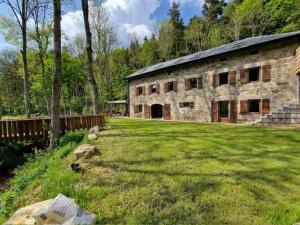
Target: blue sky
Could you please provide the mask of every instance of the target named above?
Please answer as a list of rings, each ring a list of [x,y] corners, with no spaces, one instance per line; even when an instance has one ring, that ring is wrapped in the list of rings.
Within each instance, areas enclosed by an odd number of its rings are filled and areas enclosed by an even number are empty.
[[[146,35],[150,37],[154,30],[154,25],[166,18],[172,0],[103,0],[103,5],[110,11],[111,19],[117,30],[119,41],[122,45],[127,45],[129,41],[128,36],[134,34],[141,42]],[[68,6],[69,7],[63,10],[62,23],[62,29],[65,36],[71,38],[78,34],[84,32],[80,0],[73,0],[73,4]],[[202,10],[203,0],[175,0],[181,4],[181,13],[185,23],[187,24],[190,18],[196,15],[200,15]],[[0,33],[0,50],[9,46],[3,37]],[[0,9],[0,15],[10,15],[7,8],[2,5]]]

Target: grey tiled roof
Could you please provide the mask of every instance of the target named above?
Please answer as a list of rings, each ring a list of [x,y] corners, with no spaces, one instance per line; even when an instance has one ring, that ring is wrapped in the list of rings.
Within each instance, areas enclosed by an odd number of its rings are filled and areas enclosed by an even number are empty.
[[[127,79],[132,79],[147,75],[160,70],[165,69],[176,66],[195,61],[199,61],[207,58],[232,52],[267,43],[272,42],[293,38],[300,38],[300,31],[296,31],[298,32],[294,32],[278,34],[263,36],[248,38],[230,43],[211,49],[210,49],[193,54],[182,57],[154,65],[141,69],[127,77]]]

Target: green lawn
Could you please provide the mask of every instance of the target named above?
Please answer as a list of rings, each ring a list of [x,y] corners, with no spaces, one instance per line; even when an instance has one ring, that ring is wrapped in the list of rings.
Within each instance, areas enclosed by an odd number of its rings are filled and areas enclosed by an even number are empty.
[[[72,175],[68,165],[75,160],[72,154],[67,157],[63,165],[57,167],[55,171],[47,171],[43,178],[34,182],[18,200],[15,204],[19,206],[56,196],[60,192],[72,197],[84,208],[97,214],[99,224],[192,224],[215,225],[265,225],[274,224],[291,225],[300,220],[300,130],[295,128],[272,128],[248,126],[156,121],[149,121],[126,119],[111,119],[109,123],[113,129],[100,132],[101,136],[95,143],[102,155],[81,162],[86,171],[82,177],[80,174]]]

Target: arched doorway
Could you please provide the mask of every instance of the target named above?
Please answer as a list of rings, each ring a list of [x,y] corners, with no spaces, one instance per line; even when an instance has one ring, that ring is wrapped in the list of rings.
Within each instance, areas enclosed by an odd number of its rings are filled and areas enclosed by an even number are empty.
[[[163,114],[162,116],[163,113],[162,112],[162,105],[158,104],[155,104],[151,106],[151,118],[162,118]]]

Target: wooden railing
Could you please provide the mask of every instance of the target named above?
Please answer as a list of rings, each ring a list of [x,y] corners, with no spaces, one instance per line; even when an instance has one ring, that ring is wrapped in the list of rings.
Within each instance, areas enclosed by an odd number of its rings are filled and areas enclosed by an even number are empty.
[[[50,129],[50,122],[51,122],[49,118],[33,118],[35,119],[13,120],[0,120],[0,142],[21,141],[42,140],[48,138]],[[105,117],[102,115],[93,115],[91,116],[84,116],[64,117],[60,118],[60,133],[63,134],[68,131],[73,131],[81,129],[88,129],[97,125],[101,128],[105,128]]]

